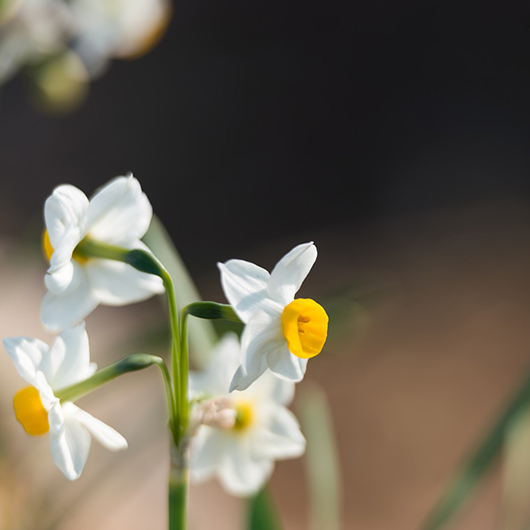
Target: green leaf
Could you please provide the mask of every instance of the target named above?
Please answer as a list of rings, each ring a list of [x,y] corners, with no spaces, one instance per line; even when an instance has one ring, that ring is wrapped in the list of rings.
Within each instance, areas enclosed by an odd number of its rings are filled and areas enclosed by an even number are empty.
[[[276,508],[269,493],[268,494],[267,488],[264,488],[248,501],[248,530],[282,530],[283,528]]]
[[[530,525],[530,504],[529,500],[530,492],[530,411],[527,407],[509,425],[504,444],[504,452],[503,479],[501,509],[498,526],[498,530],[527,530]]]
[[[167,269],[173,280],[178,304],[181,309],[190,303],[200,301],[201,297],[175,246],[161,222],[157,217],[154,215],[149,229],[143,240]],[[194,362],[199,369],[207,364],[210,353],[217,341],[217,335],[210,321],[194,319],[189,325],[189,339]]]
[[[501,450],[515,419],[521,414],[525,412],[530,403],[530,378],[528,378],[521,387],[519,391],[489,432],[468,459],[450,483],[447,489],[421,528],[425,530],[438,530],[447,526],[474,491],[479,481],[494,462]]]
[[[341,483],[339,467],[339,461],[329,407],[324,391],[314,383],[306,382],[299,393],[296,409],[307,441],[305,460],[309,482],[310,529],[315,530],[341,530]]]

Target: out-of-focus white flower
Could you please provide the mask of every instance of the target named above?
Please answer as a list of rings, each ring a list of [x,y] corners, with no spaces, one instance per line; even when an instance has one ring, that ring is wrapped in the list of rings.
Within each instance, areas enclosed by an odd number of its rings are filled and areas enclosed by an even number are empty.
[[[39,61],[48,56],[61,52],[66,48],[67,42],[72,36],[72,27],[73,21],[67,3],[62,0],[13,0],[0,20],[0,84],[4,83],[17,72],[19,68],[27,63]]]
[[[172,0],[0,0],[0,85],[4,84],[22,68],[26,67],[35,93],[33,97],[38,107],[47,111],[68,111],[79,105],[83,100],[88,88],[88,81],[102,74],[111,59],[134,59],[150,51],[158,42],[166,30],[172,15]]]
[[[75,49],[80,55],[87,66],[92,77],[96,76],[103,71],[109,59],[114,58],[128,59],[138,57],[148,52],[158,41],[163,34],[169,22],[172,13],[171,2],[167,0],[71,0],[70,3],[74,20],[76,37],[74,45]]]
[[[229,384],[233,374],[240,362],[240,348],[238,338],[233,334],[226,334],[213,353],[213,359],[206,372],[190,374],[190,397],[199,399],[192,412],[192,428],[196,433],[191,442],[191,475],[193,480],[200,481],[216,476],[227,490],[234,495],[246,496],[257,492],[270,476],[273,470],[275,460],[293,458],[302,455],[305,449],[305,441],[295,417],[286,407],[294,397],[294,383],[278,379],[270,373],[265,374],[247,391],[228,394]]]
[[[297,246],[281,259],[270,274],[265,269],[244,260],[232,260],[218,264],[221,274],[221,280],[225,296],[241,320],[246,324],[242,337],[242,363],[233,377],[230,390],[243,390],[247,388],[268,369],[281,378],[295,382],[301,381],[305,373],[308,359],[320,353],[327,337],[328,317],[323,307],[310,299],[293,299],[316,260],[317,250],[313,243],[305,243]]]
[[[84,468],[91,444],[91,435],[105,447],[114,451],[127,448],[127,442],[118,432],[70,402],[61,403],[54,392],[90,377],[96,371],[96,365],[90,362],[89,345],[84,322],[58,336],[52,347],[37,339],[26,337],[15,337],[3,339],[4,345],[18,372],[31,385],[16,393],[14,400],[14,407],[17,418],[27,432],[32,435],[42,435],[49,432],[51,454],[56,465],[69,480],[78,479]]]
[[[138,181],[130,174],[112,180],[95,194],[90,201],[82,191],[71,185],[62,185],[56,188],[45,204],[46,233],[44,239],[44,248],[50,264],[45,280],[48,291],[43,300],[41,311],[42,322],[49,328],[56,330],[64,329],[83,319],[100,303],[117,306],[140,301],[163,291],[163,284],[159,277],[141,272],[122,262],[97,258],[89,258],[76,254],[76,246],[86,238],[128,249],[138,248],[147,249],[139,239],[147,232],[152,216],[152,208]]]

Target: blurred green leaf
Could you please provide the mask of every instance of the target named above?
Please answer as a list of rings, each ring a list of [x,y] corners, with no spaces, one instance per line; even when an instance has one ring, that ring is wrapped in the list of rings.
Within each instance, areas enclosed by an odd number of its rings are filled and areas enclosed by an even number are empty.
[[[270,495],[267,490],[267,488],[263,488],[260,492],[248,500],[248,530],[282,530],[283,526],[280,521],[279,515]]]
[[[530,410],[526,408],[517,415],[508,427],[504,447],[503,483],[501,507],[498,530],[524,530],[529,528],[530,518]]]
[[[157,217],[154,215],[149,229],[143,240],[164,265],[169,272],[173,280],[178,304],[180,309],[192,302],[200,301],[201,297],[176,248],[161,222]],[[209,355],[217,340],[216,332],[210,321],[194,319],[189,322],[189,336],[191,353],[195,364],[201,369],[207,363]]]
[[[306,382],[299,393],[296,409],[301,422],[303,432],[307,441],[305,460],[308,477],[310,517],[310,526],[312,530],[341,530],[341,484],[338,455],[335,441],[330,409],[324,391],[314,383]]]
[[[447,526],[474,491],[479,481],[490,467],[501,450],[515,419],[525,413],[530,403],[530,378],[528,378],[521,387],[519,391],[496,423],[453,479],[422,527],[423,530],[438,530]]]

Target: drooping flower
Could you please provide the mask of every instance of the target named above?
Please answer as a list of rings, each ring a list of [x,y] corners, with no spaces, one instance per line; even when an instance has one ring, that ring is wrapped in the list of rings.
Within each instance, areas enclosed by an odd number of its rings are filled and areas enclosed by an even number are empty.
[[[242,362],[233,378],[230,389],[245,390],[268,369],[280,378],[295,382],[301,381],[305,373],[308,359],[320,353],[327,338],[328,317],[322,306],[310,299],[293,299],[317,258],[317,248],[311,242],[295,247],[279,261],[270,274],[264,269],[252,263],[241,260],[232,260],[218,264],[221,274],[222,286],[226,297],[238,316],[245,324],[242,339]]]
[[[90,377],[96,371],[96,365],[90,362],[89,344],[84,322],[59,334],[51,348],[46,344],[38,339],[26,337],[13,337],[4,339],[4,345],[18,372],[30,386],[18,391],[13,400],[16,417],[29,435],[49,434],[51,454],[56,465],[69,480],[76,480],[83,471],[89,452],[92,436],[108,449],[114,451],[127,448],[127,442],[117,431],[78,407],[73,402],[62,402],[54,395],[57,391]]]
[[[229,493],[242,496],[251,495],[260,489],[272,473],[275,460],[294,458],[302,455],[305,449],[305,441],[295,417],[286,407],[294,397],[294,383],[277,378],[271,373],[264,374],[249,390],[229,394],[229,384],[233,374],[240,362],[240,346],[236,334],[227,334],[218,345],[213,354],[212,362],[205,372],[190,374],[190,396],[199,400],[192,412],[192,420],[197,431],[191,443],[191,475],[193,480],[200,481],[216,476]]]
[[[71,185],[59,185],[46,201],[44,210],[46,226],[44,249],[50,263],[45,280],[48,291],[43,300],[41,311],[42,322],[49,328],[55,330],[64,329],[83,319],[100,304],[119,306],[143,300],[164,291],[160,277],[141,272],[122,262],[99,258],[87,258],[76,252],[76,248],[83,240],[91,240],[129,249],[138,248],[147,249],[140,239],[146,232],[152,219],[152,208],[138,181],[130,174],[112,180],[95,194],[90,201],[82,191]]]

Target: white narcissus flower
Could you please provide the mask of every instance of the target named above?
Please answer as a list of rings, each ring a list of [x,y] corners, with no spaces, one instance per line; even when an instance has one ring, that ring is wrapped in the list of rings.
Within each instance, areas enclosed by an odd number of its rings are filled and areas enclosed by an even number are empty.
[[[172,4],[170,0],[71,0],[69,3],[74,21],[76,37],[73,48],[79,53],[93,77],[101,75],[111,58],[132,59],[141,56],[148,52],[154,47],[165,32],[172,15]]]
[[[138,181],[131,175],[114,178],[89,200],[82,191],[71,185],[59,185],[46,201],[44,210],[46,229],[44,240],[45,252],[50,262],[45,281],[48,291],[43,299],[41,314],[43,324],[53,330],[62,330],[82,320],[100,304],[119,306],[143,300],[164,291],[160,277],[141,272],[122,262],[76,255],[76,247],[84,238],[128,249],[138,248],[148,249],[139,239],[147,232],[152,216],[152,208]]]
[[[87,460],[91,443],[91,435],[105,447],[114,451],[127,448],[127,442],[118,432],[70,402],[61,403],[54,393],[61,389],[82,381],[91,376],[96,371],[96,365],[90,362],[89,345],[84,322],[58,335],[52,347],[37,339],[26,337],[13,337],[4,339],[4,345],[18,372],[31,385],[16,393],[14,400],[14,407],[17,418],[27,432],[32,435],[41,435],[49,433],[51,454],[56,465],[68,479],[75,480],[80,476]]]
[[[11,3],[7,2],[7,13],[2,12],[5,6],[0,1],[0,85],[9,80],[17,71],[28,63],[36,62],[64,50],[64,45],[71,37],[71,26],[72,22],[68,6],[63,0],[12,0]]]
[[[294,458],[303,455],[306,443],[295,417],[286,407],[294,396],[294,383],[281,380],[268,373],[246,391],[229,394],[229,384],[233,374],[240,362],[240,347],[236,334],[227,334],[214,351],[212,362],[206,372],[190,374],[190,397],[199,399],[192,412],[192,429],[197,431],[191,443],[191,476],[193,480],[200,481],[216,476],[228,492],[235,495],[244,496],[256,493],[272,474],[275,460]]]
[[[245,324],[242,339],[242,362],[233,378],[230,389],[245,390],[269,368],[279,378],[295,382],[302,380],[305,373],[308,359],[320,353],[327,338],[328,317],[322,306],[310,299],[293,299],[317,258],[317,250],[314,244],[310,242],[296,246],[278,262],[271,274],[264,269],[252,263],[241,260],[232,260],[218,264],[221,274],[222,286],[226,297],[238,316]]]

